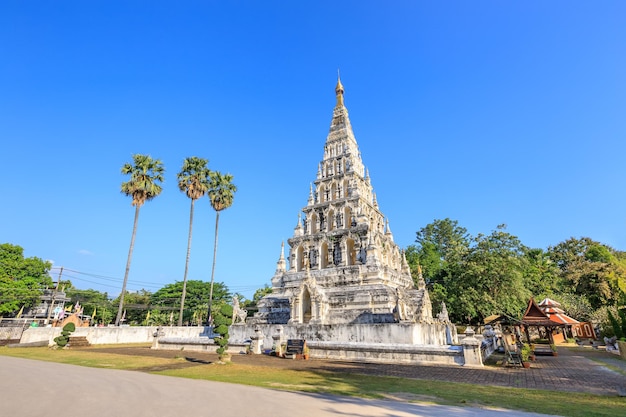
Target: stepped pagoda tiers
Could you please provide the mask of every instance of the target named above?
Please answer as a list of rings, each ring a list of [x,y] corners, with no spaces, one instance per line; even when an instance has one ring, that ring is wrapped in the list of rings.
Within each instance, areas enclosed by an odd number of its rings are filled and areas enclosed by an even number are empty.
[[[288,264],[285,258],[283,245],[275,274],[272,279],[272,292],[258,303],[259,311],[246,322],[251,324],[335,325],[340,324],[428,323],[433,321],[431,304],[425,283],[420,274],[415,284],[403,251],[395,244],[388,221],[380,210],[369,175],[363,163],[344,102],[344,89],[339,78],[336,87],[336,102],[328,136],[324,145],[323,157],[317,168],[317,174],[309,190],[308,202],[299,215],[293,236],[288,241]]]
[[[299,215],[293,235],[288,241],[288,257],[283,242],[275,273],[271,280],[272,292],[259,300],[257,312],[251,317],[233,301],[233,321],[229,329],[229,350],[237,351],[245,346],[253,354],[272,353],[277,356],[296,357],[309,352],[311,357],[342,360],[402,363],[438,363],[481,366],[481,342],[473,337],[474,331],[469,327],[460,347],[455,326],[449,321],[445,305],[437,318],[433,318],[429,295],[420,271],[414,282],[404,254],[394,242],[389,223],[380,209],[368,174],[363,163],[344,103],[344,89],[339,79],[336,86],[336,103],[322,158],[317,168],[317,174],[309,189],[308,202]],[[196,338],[158,338],[158,348],[207,350],[211,343],[212,330]]]

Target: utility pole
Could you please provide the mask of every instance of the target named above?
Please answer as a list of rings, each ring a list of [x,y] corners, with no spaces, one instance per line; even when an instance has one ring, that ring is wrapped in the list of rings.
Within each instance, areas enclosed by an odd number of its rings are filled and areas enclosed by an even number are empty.
[[[59,287],[63,270],[63,266],[62,268],[61,266],[58,279],[57,284],[51,295],[51,302],[49,307],[46,322],[46,326],[49,322],[54,305],[55,297]]]

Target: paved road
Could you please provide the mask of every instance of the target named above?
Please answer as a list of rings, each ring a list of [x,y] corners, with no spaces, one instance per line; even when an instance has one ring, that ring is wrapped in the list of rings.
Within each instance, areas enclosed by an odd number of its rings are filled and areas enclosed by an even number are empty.
[[[237,417],[308,417],[342,416],[367,417],[407,417],[411,416],[448,417],[536,417],[544,415],[506,410],[481,409],[422,404],[413,404],[397,401],[368,400],[349,397],[296,393],[231,384],[171,377],[128,371],[100,369],[0,356],[0,388],[1,414],[7,416],[48,417],[52,415],[84,415],[94,417],[154,417],[232,416]]]

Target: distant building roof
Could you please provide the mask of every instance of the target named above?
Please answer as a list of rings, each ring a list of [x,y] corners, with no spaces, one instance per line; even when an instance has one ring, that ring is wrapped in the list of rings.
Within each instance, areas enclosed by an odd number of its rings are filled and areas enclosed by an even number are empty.
[[[551,327],[558,327],[563,326],[563,323],[551,319],[536,303],[533,298],[531,298],[528,305],[527,309],[522,319],[522,323],[528,326]]]
[[[560,308],[561,304],[554,300],[546,298],[540,302],[538,306],[550,320],[558,322],[562,324],[571,325],[576,324],[580,322],[572,318],[565,314],[563,310]]]

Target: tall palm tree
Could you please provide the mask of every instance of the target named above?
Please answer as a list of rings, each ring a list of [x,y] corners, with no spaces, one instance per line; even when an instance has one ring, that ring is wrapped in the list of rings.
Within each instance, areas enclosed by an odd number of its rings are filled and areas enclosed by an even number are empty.
[[[140,208],[146,201],[150,201],[162,192],[162,188],[160,184],[164,180],[163,175],[165,170],[162,161],[153,159],[148,155],[135,154],[133,156],[133,163],[127,163],[122,166],[121,173],[125,175],[130,175],[130,180],[121,184],[121,192],[127,196],[132,197],[132,204],[135,208],[134,224],[123,283],[115,325],[119,325],[122,316],[124,300],[136,233],[139,213]]]
[[[207,165],[209,160],[200,158],[194,156],[185,159],[181,170],[177,175],[178,181],[178,186],[181,192],[185,192],[187,196],[191,199],[190,215],[188,239],[187,252],[185,265],[183,285],[178,322],[178,325],[182,327],[184,306],[185,302],[188,270],[192,237],[192,230],[195,200],[204,196],[209,189],[210,179],[210,171]]]
[[[219,172],[213,171],[211,175],[211,182],[208,194],[211,204],[216,213],[215,236],[210,290],[209,299],[207,325],[211,325],[211,310],[213,298],[213,291],[214,277],[218,239],[219,216],[221,211],[228,208],[232,205],[235,193],[238,189],[232,182],[233,176],[229,174],[224,175]]]

